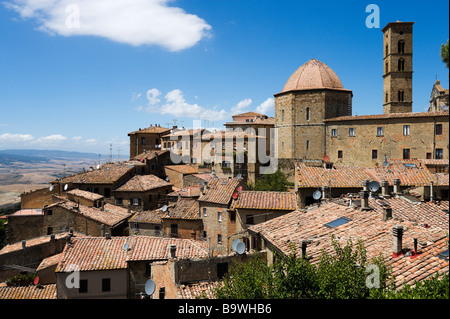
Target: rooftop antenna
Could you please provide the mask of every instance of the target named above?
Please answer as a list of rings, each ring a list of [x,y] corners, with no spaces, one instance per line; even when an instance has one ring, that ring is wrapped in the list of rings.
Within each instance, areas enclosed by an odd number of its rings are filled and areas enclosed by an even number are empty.
[[[112,144],[110,144],[110,155],[109,162],[112,163]]]
[[[388,156],[384,155],[384,159],[383,166],[385,167],[389,167],[390,165],[388,161],[387,162],[387,157]]]
[[[120,163],[120,151],[121,151],[120,147],[118,147],[118,160]]]
[[[65,178],[65,169],[66,165],[64,162],[63,167],[63,178]]]
[[[99,166],[101,163],[101,154],[99,154]]]
[[[178,121],[177,119],[172,119],[172,120],[174,124],[175,127]]]

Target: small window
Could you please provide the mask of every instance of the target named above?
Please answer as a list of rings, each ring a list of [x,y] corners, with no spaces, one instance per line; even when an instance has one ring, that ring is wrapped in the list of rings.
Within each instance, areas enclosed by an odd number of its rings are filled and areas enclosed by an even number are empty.
[[[405,60],[403,59],[399,59],[398,62],[398,71],[404,71],[405,64]]]
[[[218,221],[221,222],[222,220],[222,212],[220,211],[218,211]]]
[[[388,94],[386,91],[385,97],[385,101],[387,104],[388,100]]]
[[[427,152],[426,155],[426,159],[432,159],[432,153],[431,152]]]
[[[308,139],[306,142],[306,149],[309,150],[310,146],[310,142]]]
[[[47,228],[47,235],[49,235],[53,234],[53,227],[49,226]]]
[[[203,216],[206,217],[207,217],[207,208],[203,208]]]
[[[343,158],[343,151],[342,150],[338,150],[338,158],[341,159]]]
[[[372,159],[377,159],[378,157],[378,151],[376,150],[372,150]]]
[[[229,212],[229,219],[231,223],[235,223],[236,219],[236,213],[234,212]]]
[[[334,228],[344,224],[352,220],[350,219],[345,217],[341,217],[324,225],[325,227],[330,228]]]
[[[146,277],[151,277],[151,263],[146,263],[145,272]]]
[[[384,136],[384,128],[382,127],[377,127],[377,136]]]
[[[159,289],[159,299],[165,299],[165,288],[163,287]]]
[[[117,203],[115,204],[119,205],[123,205],[123,199],[121,198],[117,198]]]
[[[217,238],[218,244],[222,244],[222,235],[220,234],[219,233]]]
[[[178,224],[171,224],[171,234],[172,236],[176,235],[174,236],[178,235]]]
[[[282,110],[281,113],[281,121],[284,122],[284,110]]]
[[[102,281],[102,292],[107,292],[111,291],[111,279],[109,278],[103,278]]]
[[[403,40],[399,40],[401,41],[398,41],[398,53],[404,53],[405,47],[405,42]]]
[[[386,73],[390,72],[388,70],[388,66],[389,66],[388,62],[386,62],[385,67],[385,73]]]
[[[247,215],[246,218],[246,224],[249,225],[254,225],[254,216],[252,215]]]
[[[146,141],[145,137],[142,137],[141,140],[141,145],[145,145],[146,143]]]
[[[400,90],[398,92],[398,102],[404,102],[404,91]]]
[[[355,129],[353,128],[349,128],[349,137],[354,137],[355,135]]]
[[[79,293],[87,293],[88,291],[88,280],[84,279],[81,279],[79,282]]]
[[[410,159],[410,149],[403,149],[403,159]]]
[[[132,201],[133,201],[133,205],[138,206],[139,204],[139,200],[140,202],[139,198],[133,198]]]
[[[442,135],[442,124],[436,124],[435,134],[438,135]]]
[[[308,106],[306,109],[306,121],[309,121],[310,119],[310,109]]]
[[[443,159],[443,150],[442,148],[438,148],[434,151],[436,151],[436,159]]]
[[[50,216],[52,215],[52,209],[48,209],[50,210],[47,210],[47,215]]]
[[[331,137],[337,137],[337,129],[331,129]]]
[[[217,275],[218,279],[223,279],[223,278],[228,272],[228,262],[223,262],[225,263],[217,263]]]
[[[406,136],[410,135],[410,125],[404,125],[403,128],[403,135]]]

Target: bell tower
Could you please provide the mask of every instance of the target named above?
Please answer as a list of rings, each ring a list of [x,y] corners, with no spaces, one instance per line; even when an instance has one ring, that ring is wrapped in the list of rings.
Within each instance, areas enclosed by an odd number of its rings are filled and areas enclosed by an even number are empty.
[[[412,38],[412,31],[414,22],[402,22],[398,21],[389,23],[382,29],[383,35],[383,92],[383,114],[412,112],[412,76],[413,72],[412,63],[412,51],[413,47]]]

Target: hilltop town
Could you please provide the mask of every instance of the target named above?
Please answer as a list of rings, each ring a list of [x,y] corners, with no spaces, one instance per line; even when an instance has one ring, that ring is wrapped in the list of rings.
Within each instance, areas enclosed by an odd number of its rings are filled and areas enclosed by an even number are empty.
[[[76,174],[53,180],[47,187],[21,194],[21,210],[6,216],[6,244],[0,251],[0,299],[73,299],[104,298],[137,299],[174,299],[215,298],[214,290],[235,263],[245,263],[258,254],[270,266],[277,254],[289,255],[293,243],[299,256],[307,256],[310,263],[317,264],[321,251],[332,251],[332,236],[343,245],[349,240],[362,240],[369,259],[380,255],[392,267],[396,288],[449,273],[448,246],[449,212],[449,89],[443,89],[438,80],[430,84],[431,98],[428,112],[412,112],[412,48],[413,22],[396,22],[388,23],[383,30],[383,102],[377,115],[352,115],[352,91],[344,87],[336,73],[324,62],[314,59],[305,62],[289,77],[282,91],[275,94],[275,117],[249,112],[234,115],[221,131],[209,131],[203,128],[164,127],[157,123],[129,132],[130,156],[126,161],[105,163]],[[253,189],[257,182],[277,172],[286,176],[286,191]],[[71,280],[79,275],[77,284]]]

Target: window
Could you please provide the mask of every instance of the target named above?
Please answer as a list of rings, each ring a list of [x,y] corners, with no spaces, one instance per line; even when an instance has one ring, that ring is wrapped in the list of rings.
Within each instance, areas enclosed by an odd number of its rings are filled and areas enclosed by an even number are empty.
[[[398,92],[398,102],[404,102],[404,91],[400,90]]]
[[[337,129],[331,129],[331,137],[337,137]]]
[[[385,101],[387,104],[388,100],[388,94],[386,91],[385,97]]]
[[[228,262],[223,262],[225,263],[217,263],[217,275],[218,279],[222,279],[228,272]]]
[[[141,145],[145,145],[146,143],[145,137],[141,137]]]
[[[435,133],[437,135],[442,135],[442,124],[436,124]]]
[[[123,205],[123,199],[121,198],[117,198],[117,203],[115,204],[119,205]]]
[[[410,135],[410,125],[404,125],[403,128],[403,135],[406,136]]]
[[[47,226],[47,235],[49,235],[53,234],[53,228],[51,226]]]
[[[207,208],[203,208],[203,216],[206,217],[207,217]]]
[[[324,225],[326,227],[330,228],[334,228],[346,223],[352,220],[350,219],[345,217],[341,217]]]
[[[146,277],[151,277],[151,263],[147,263],[146,265],[145,272]]]
[[[173,236],[177,236],[178,234],[178,224],[171,224],[171,235]]]
[[[388,45],[386,45],[385,48],[385,55],[387,56],[389,54],[388,51]]]
[[[427,152],[426,155],[426,159],[432,159],[432,153],[431,152]]]
[[[443,150],[442,148],[438,148],[434,151],[436,152],[435,156],[436,154],[436,159],[443,159]]]
[[[310,119],[310,109],[308,106],[306,109],[306,121],[309,121]]]
[[[104,191],[104,197],[106,198],[110,198],[111,194],[111,189],[109,188],[105,188]]]
[[[220,234],[218,234],[217,240],[218,244],[222,244],[222,235]]]
[[[79,282],[79,288],[78,292],[81,293],[87,293],[88,291],[88,280],[85,279],[81,279]]]
[[[398,62],[398,71],[404,71],[405,61],[404,59],[399,59]]]
[[[132,201],[133,201],[133,205],[138,206],[140,201],[140,199],[138,198],[133,198]]]
[[[236,219],[236,213],[234,212],[229,212],[229,219],[231,223],[235,223]]]
[[[410,159],[410,149],[403,149],[403,159]]]
[[[247,215],[246,218],[246,224],[249,225],[254,225],[254,216],[252,215]]]
[[[386,62],[385,67],[385,73],[388,73],[388,62]]]
[[[218,213],[218,221],[221,222],[222,220],[222,213],[220,210]]]
[[[377,159],[378,158],[378,154],[377,150],[372,150],[372,159]]]
[[[281,121],[284,122],[284,110],[282,110],[281,113]]]
[[[375,135],[379,136],[383,136],[384,134],[384,128],[382,127],[377,127],[377,134]]]
[[[353,128],[349,128],[349,135],[350,137],[354,137],[355,135],[355,129]]]
[[[338,158],[342,159],[343,157],[343,151],[342,150],[338,150]]]
[[[165,299],[165,288],[163,287],[164,288],[160,288],[159,291],[159,299]]]
[[[404,53],[405,47],[405,42],[403,40],[399,40],[401,41],[398,41],[398,53]]]
[[[48,209],[47,211],[47,215],[50,216],[52,215],[52,209]]]
[[[306,142],[306,149],[309,150],[310,146],[310,142],[308,139]]]
[[[111,279],[109,278],[103,278],[102,281],[102,292],[107,292],[111,291]]]

